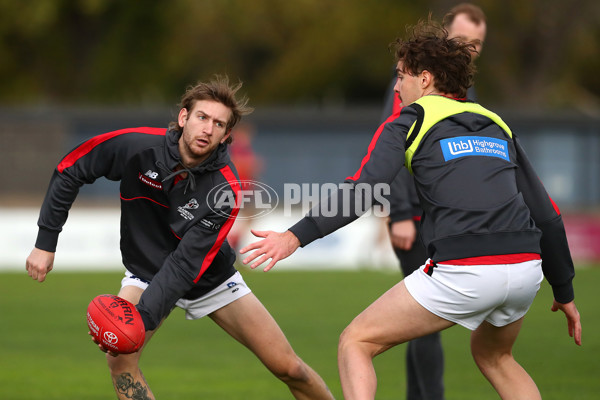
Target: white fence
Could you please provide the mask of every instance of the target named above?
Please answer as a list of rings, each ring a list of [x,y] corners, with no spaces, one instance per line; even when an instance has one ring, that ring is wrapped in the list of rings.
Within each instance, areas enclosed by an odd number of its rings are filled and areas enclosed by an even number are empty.
[[[289,258],[280,262],[275,270],[301,269],[357,269],[366,268],[398,271],[398,263],[389,243],[389,239],[383,219],[375,216],[365,216],[328,236],[318,240],[299,250]],[[59,239],[55,261],[55,271],[86,270],[113,270],[122,268],[119,246],[119,210],[115,208],[78,209],[74,207]],[[29,208],[0,208],[0,270],[24,270],[25,260],[36,242],[38,209]],[[594,214],[564,215],[565,225],[572,255],[576,263],[600,263],[600,215]],[[239,218],[233,228],[240,231],[240,247],[255,241],[250,229],[283,231],[299,220],[303,214],[297,210],[290,216],[284,216],[282,211],[276,209],[273,213],[253,220],[246,226]]]
[[[393,253],[381,218],[373,217],[364,217],[332,234],[297,251],[293,256],[280,262],[275,270],[281,270],[297,268],[354,269],[365,268],[397,269],[397,262]],[[75,207],[71,212],[68,220],[59,238],[55,261],[54,271],[81,270],[112,270],[122,268],[119,246],[119,210],[114,208],[79,210]],[[36,242],[38,210],[26,208],[0,208],[0,270],[24,270],[25,260]],[[301,214],[286,217],[280,212],[276,211],[254,221],[252,227],[261,230],[285,230],[300,218]],[[254,240],[249,231],[249,227],[244,227],[244,232],[241,236],[240,244],[248,244]]]

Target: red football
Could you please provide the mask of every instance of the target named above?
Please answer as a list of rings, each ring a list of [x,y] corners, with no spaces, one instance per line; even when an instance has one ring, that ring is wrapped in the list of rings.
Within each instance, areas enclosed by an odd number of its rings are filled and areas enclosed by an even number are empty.
[[[102,344],[105,348],[115,353],[120,353],[125,354],[132,353],[140,349],[144,342],[145,338],[145,327],[140,315],[135,306],[130,302],[118,296],[109,294],[104,294],[96,297],[90,302],[87,311],[87,322],[91,333],[97,342]]]

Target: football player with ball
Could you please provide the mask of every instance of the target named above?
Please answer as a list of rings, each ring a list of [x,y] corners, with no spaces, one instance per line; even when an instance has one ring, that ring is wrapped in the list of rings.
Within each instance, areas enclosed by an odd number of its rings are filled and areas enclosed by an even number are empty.
[[[35,246],[26,261],[26,268],[31,278],[42,283],[53,267],[57,240],[80,187],[101,177],[120,182],[121,214],[121,253],[126,270],[118,296],[102,295],[92,300],[88,309],[88,325],[94,340],[107,355],[108,365],[118,399],[136,398],[155,399],[139,367],[140,356],[149,339],[175,306],[184,308],[187,319],[198,319],[207,315],[229,334],[252,351],[269,370],[286,384],[296,399],[333,399],[332,395],[321,377],[297,356],[274,319],[247,286],[234,267],[235,254],[225,239],[239,210],[229,203],[220,205],[206,195],[216,186],[236,197],[240,190],[239,178],[226,148],[232,140],[231,131],[242,116],[251,112],[246,100],[235,97],[242,84],[230,86],[227,78],[217,76],[214,80],[191,87],[183,95],[178,118],[167,129],[149,128],[124,129],[96,136],[77,146],[61,160],[54,172],[38,220],[39,230]]]

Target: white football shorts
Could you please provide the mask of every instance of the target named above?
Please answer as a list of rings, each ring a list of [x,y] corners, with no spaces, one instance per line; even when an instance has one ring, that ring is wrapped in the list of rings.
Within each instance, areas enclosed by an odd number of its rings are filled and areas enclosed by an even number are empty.
[[[252,292],[249,288],[238,271],[219,286],[208,293],[196,299],[191,300],[185,299],[179,299],[175,306],[182,308],[185,312],[186,319],[190,320],[199,319]],[[130,286],[135,286],[144,290],[148,287],[149,282],[134,275],[126,269],[125,276],[121,282],[121,287]]]
[[[484,320],[497,327],[507,325],[523,317],[530,307],[540,287],[543,276],[540,259],[525,262],[512,264],[480,265],[451,265],[440,263],[434,268],[431,276],[424,272],[425,264],[404,279],[406,288],[416,301],[435,315],[475,331]]]

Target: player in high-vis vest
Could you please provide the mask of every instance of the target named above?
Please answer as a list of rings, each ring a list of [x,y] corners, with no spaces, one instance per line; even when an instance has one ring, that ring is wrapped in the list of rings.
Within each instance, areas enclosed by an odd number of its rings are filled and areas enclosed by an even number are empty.
[[[407,169],[401,169],[390,186],[390,208],[387,222],[390,241],[404,278],[419,268],[427,257],[427,252],[420,238],[420,223],[422,212],[412,176]],[[410,341],[406,344],[405,354],[406,400],[445,400],[445,384],[444,379],[445,361],[442,337],[440,332],[433,333]],[[455,5],[444,15],[442,23],[450,38],[455,37],[474,44],[476,52],[472,55],[474,61],[479,59],[486,36],[487,26],[485,13],[479,6],[466,2]],[[385,102],[381,121],[385,120],[393,113],[399,113],[403,106],[394,90],[397,79],[395,72],[394,77],[386,91]],[[477,101],[475,84],[467,90],[467,100]]]
[[[399,115],[390,117],[377,130],[359,169],[326,203],[328,213],[322,213],[319,204],[286,232],[254,231],[262,239],[241,249],[242,254],[252,251],[243,261],[254,268],[269,260],[264,270],[269,270],[280,260],[289,256],[297,249],[346,225],[360,216],[356,202],[369,200],[351,187],[389,183],[404,165],[412,172],[423,213],[421,230],[428,257],[422,267],[394,286],[354,319],[341,335],[338,352],[338,365],[345,399],[375,399],[377,381],[372,359],[393,346],[459,324],[471,330],[471,350],[478,367],[503,399],[541,399],[536,384],[512,356],[512,349],[525,316],[537,293],[544,275],[552,287],[554,297],[552,311],[561,310],[566,314],[569,332],[576,344],[581,345],[581,327],[579,314],[575,305],[573,285],[574,269],[560,212],[548,195],[529,162],[515,135],[499,116],[479,105],[466,100],[467,89],[472,83],[474,68],[471,62],[472,45],[448,37],[447,32],[431,20],[414,26],[408,39],[395,41],[398,78],[395,89],[404,106]],[[330,213],[337,206],[338,214]]]

